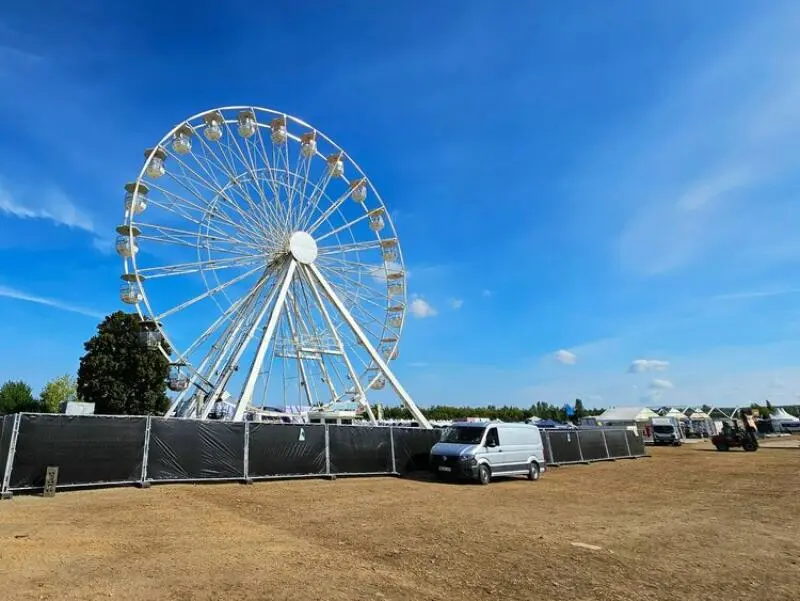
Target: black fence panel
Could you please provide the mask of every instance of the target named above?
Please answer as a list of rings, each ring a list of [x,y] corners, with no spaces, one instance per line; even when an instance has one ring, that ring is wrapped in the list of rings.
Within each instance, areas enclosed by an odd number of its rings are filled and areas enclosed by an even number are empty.
[[[249,465],[248,476],[252,478],[270,476],[324,474],[326,470],[325,427],[321,425],[291,425],[256,423],[251,423],[249,435]]]
[[[331,473],[393,473],[390,433],[390,429],[385,427],[345,426],[334,426],[329,426],[330,465]]]
[[[433,446],[440,440],[443,430],[439,429],[430,430],[419,428],[393,428],[395,455],[396,459],[395,464],[398,473],[427,470],[428,468],[430,452]]]
[[[85,485],[118,482],[134,482],[140,480],[147,418],[128,418],[93,416],[79,416],[23,414],[21,418],[9,489],[43,488],[47,466],[59,467],[58,485]],[[12,423],[8,422],[4,425],[9,429]]]
[[[543,451],[544,457],[546,464],[554,464],[553,460],[552,455],[550,451],[549,436],[549,430],[545,429],[540,429],[543,445]]]
[[[609,451],[609,455],[614,458],[629,457],[628,448],[626,442],[626,430],[608,430],[605,432],[606,436],[606,440]]]
[[[584,461],[598,461],[608,458],[602,430],[580,430],[578,433],[582,453]]]
[[[626,433],[630,450],[630,454],[633,456],[642,456],[646,454],[644,444],[643,437],[639,434],[637,434],[630,430],[626,430]]]
[[[13,415],[4,415],[0,421],[0,483],[3,481],[8,454],[15,416]]]
[[[157,418],[152,420],[147,475],[148,480],[191,480],[214,479],[244,479],[244,423]]]
[[[552,454],[551,462],[555,464],[577,462],[581,462],[581,453],[578,438],[574,432],[563,430],[548,430],[547,433],[549,437],[550,444],[549,444]]]

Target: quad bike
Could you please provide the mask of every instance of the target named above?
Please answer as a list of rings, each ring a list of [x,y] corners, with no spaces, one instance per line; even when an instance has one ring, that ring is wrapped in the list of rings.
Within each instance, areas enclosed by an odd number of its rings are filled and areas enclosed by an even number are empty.
[[[735,421],[731,423],[725,422],[722,428],[722,432],[712,437],[711,441],[718,451],[728,451],[732,448],[740,447],[747,452],[755,452],[759,447],[758,439],[756,433],[757,431],[751,415],[745,415],[744,424],[743,428]]]

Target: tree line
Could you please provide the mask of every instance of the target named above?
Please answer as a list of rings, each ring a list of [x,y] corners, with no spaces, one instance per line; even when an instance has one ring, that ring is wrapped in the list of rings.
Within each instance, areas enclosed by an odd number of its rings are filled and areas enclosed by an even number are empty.
[[[581,399],[576,399],[572,406],[572,415],[568,415],[565,406],[558,406],[545,402],[539,402],[527,408],[507,405],[501,406],[489,405],[485,407],[463,407],[440,405],[433,406],[429,408],[421,408],[422,413],[430,420],[441,420],[446,421],[474,417],[500,420],[506,422],[521,422],[533,417],[544,419],[549,419],[560,422],[577,421],[584,417],[598,415],[605,410],[600,408],[594,409],[585,408]],[[385,407],[383,413],[385,419],[412,419],[411,414],[403,407]]]

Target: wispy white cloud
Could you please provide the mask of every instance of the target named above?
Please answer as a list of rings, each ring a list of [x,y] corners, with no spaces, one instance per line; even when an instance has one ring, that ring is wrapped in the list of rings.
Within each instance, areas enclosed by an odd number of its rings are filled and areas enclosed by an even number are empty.
[[[0,285],[0,297],[4,297],[51,307],[64,311],[83,315],[97,319],[101,319],[105,316],[102,313],[55,299],[47,298],[22,291],[11,287]]]
[[[635,359],[628,368],[628,373],[640,373],[650,371],[665,371],[670,365],[669,361],[644,359]]]
[[[733,270],[746,261],[780,261],[796,256],[800,245],[790,226],[800,214],[791,192],[776,196],[781,184],[790,181],[800,164],[795,145],[800,133],[800,83],[795,76],[800,63],[800,40],[795,33],[800,20],[800,7],[795,3],[760,4],[750,18],[693,48],[682,49],[694,60],[685,62],[693,67],[666,74],[662,83],[671,92],[636,118],[619,138],[605,141],[590,172],[598,174],[589,185],[607,191],[595,196],[597,205],[585,214],[590,221],[585,226],[596,228],[597,216],[613,201],[615,209],[606,223],[617,232],[613,247],[626,271],[646,277],[679,272],[705,261],[723,260]],[[610,164],[609,157],[627,156],[627,160]]]
[[[413,298],[409,306],[409,310],[414,317],[419,318],[427,318],[436,316],[438,313],[436,309],[421,297],[418,296]]]
[[[665,379],[660,379],[656,378],[651,381],[648,388],[655,390],[668,390],[674,388],[674,384],[670,381]]]
[[[92,233],[95,233],[95,225],[91,217],[79,208],[58,188],[51,187],[35,192],[20,192],[15,190],[14,195],[7,186],[0,184],[0,213],[21,219],[38,219],[50,221],[55,224]]]
[[[567,350],[562,349],[555,352],[554,355],[555,360],[560,363],[566,365],[574,365],[577,360],[577,356],[573,353]]]
[[[484,289],[481,291],[481,295],[485,298],[491,298],[495,294],[493,290],[488,289]]]
[[[744,300],[775,297],[786,295],[800,294],[800,289],[796,288],[782,289],[755,290],[715,295],[712,300]]]
[[[455,310],[456,310],[460,309],[463,305],[464,303],[463,299],[457,298],[452,298],[454,299],[450,299],[450,307]]]

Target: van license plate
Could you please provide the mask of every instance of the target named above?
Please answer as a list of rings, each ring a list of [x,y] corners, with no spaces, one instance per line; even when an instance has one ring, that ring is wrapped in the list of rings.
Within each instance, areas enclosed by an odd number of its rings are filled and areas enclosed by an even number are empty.
[[[448,466],[439,466],[439,471],[444,472],[451,472],[452,470],[452,468]]]

